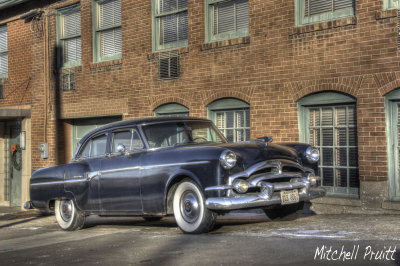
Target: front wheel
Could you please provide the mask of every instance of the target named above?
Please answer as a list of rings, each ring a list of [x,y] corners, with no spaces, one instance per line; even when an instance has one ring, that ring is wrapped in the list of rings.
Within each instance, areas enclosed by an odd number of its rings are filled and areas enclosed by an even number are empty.
[[[187,179],[180,183],[175,191],[173,201],[173,206],[174,216],[177,223],[180,229],[185,233],[189,233],[193,234],[204,233],[212,230],[215,224],[216,219],[217,215],[215,212],[208,210],[205,206],[204,202],[205,202],[203,194],[197,185],[192,181]]]
[[[60,228],[66,231],[72,231],[81,229],[84,225],[85,221],[85,216],[77,210],[75,205],[73,201],[71,200],[56,200],[55,205],[55,214],[57,222]]]

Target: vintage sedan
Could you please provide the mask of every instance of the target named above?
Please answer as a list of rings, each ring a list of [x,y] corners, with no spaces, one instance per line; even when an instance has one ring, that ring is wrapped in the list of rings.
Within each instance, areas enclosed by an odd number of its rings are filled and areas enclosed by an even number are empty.
[[[217,216],[233,210],[257,208],[263,209],[270,218],[282,217],[295,214],[302,209],[304,201],[325,195],[325,191],[320,185],[319,177],[315,174],[319,157],[318,149],[299,143],[273,144],[271,136],[252,141],[229,143],[210,120],[186,117],[169,117],[167,118],[148,118],[122,121],[109,124],[94,130],[81,139],[76,152],[70,164],[39,169],[33,173],[30,182],[30,201],[25,204],[25,208],[35,208],[45,212],[54,211],[59,226],[64,230],[74,230],[82,228],[88,215],[112,216],[140,216],[147,220],[157,220],[167,215],[174,215],[176,222],[184,233],[200,233],[212,230]]]

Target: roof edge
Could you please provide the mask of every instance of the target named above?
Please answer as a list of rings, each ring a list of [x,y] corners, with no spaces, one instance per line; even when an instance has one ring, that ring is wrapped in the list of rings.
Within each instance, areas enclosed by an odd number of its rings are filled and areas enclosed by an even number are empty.
[[[30,0],[6,0],[1,2],[0,3],[0,10],[2,10],[16,5],[21,4],[25,2],[27,2]]]

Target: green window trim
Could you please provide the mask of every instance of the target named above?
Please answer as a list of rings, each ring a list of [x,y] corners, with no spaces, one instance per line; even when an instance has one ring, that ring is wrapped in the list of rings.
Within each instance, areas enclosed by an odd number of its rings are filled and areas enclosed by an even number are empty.
[[[64,15],[65,13],[74,11],[79,12],[79,18],[81,15],[80,8],[80,4],[75,4],[69,6],[58,9],[56,14],[57,32],[57,47],[59,48],[57,54],[58,68],[68,68],[77,66],[81,65],[81,55],[82,47],[80,43],[79,51],[79,59],[70,61],[64,62],[65,58],[64,53],[65,55],[65,42],[75,39],[79,39],[79,44],[81,41],[81,29],[79,25],[79,33],[76,33],[65,36],[63,32],[64,32],[63,28],[64,22]]]
[[[346,8],[337,10],[332,12],[326,12],[308,16],[305,15],[305,1],[307,0],[295,0],[295,26],[298,27],[315,24],[330,21],[346,18],[353,17],[355,16],[354,11],[354,0],[353,3],[353,7]]]
[[[175,49],[189,46],[188,45],[188,17],[187,12],[188,14],[187,2],[186,7],[178,8],[174,10],[170,10],[165,12],[160,11],[160,0],[152,0],[152,37],[153,35],[152,42],[152,51],[154,52],[162,50]],[[184,14],[186,11],[186,31],[184,27],[183,30],[185,33],[176,32],[179,37],[182,34],[184,37],[186,34],[186,39],[178,40],[174,42],[166,43],[161,43],[161,36],[162,34],[161,29],[161,25],[163,18],[167,18],[168,16],[172,16],[174,15],[179,16],[179,14]]]
[[[176,103],[169,103],[160,106],[154,110],[154,116],[158,117],[163,116],[189,116],[189,110],[186,106]]]
[[[300,141],[313,145],[320,149],[321,155],[321,159],[319,165],[319,170],[321,178],[322,186],[326,188],[328,195],[337,196],[342,196],[350,198],[358,198],[360,193],[359,184],[358,161],[357,125],[356,120],[356,100],[349,96],[333,92],[323,92],[304,97],[298,102],[298,106]]]
[[[96,63],[114,60],[122,58],[122,26],[121,21],[122,9],[119,10],[120,21],[111,25],[105,26],[103,27],[98,24],[100,24],[99,19],[101,18],[100,13],[100,9],[102,4],[109,2],[118,1],[120,5],[122,0],[93,0],[92,10],[93,18],[93,59],[94,63]],[[114,35],[116,30],[120,32],[119,40],[114,37],[113,39],[120,42],[120,47],[116,47],[114,42],[113,48],[118,50],[120,50],[114,53],[106,55],[102,55],[101,35],[106,32],[113,31]]]
[[[400,1],[398,0],[383,0],[383,10],[396,9],[398,9],[400,6]]]
[[[230,2],[235,0],[228,1],[224,0],[205,0],[205,39],[206,43],[208,43],[226,40],[234,39],[242,37],[246,37],[249,36],[248,17],[249,17],[247,12],[247,28],[243,28],[232,31],[220,33],[214,33],[215,23],[214,10],[216,6],[220,3],[225,3]],[[235,10],[235,16],[236,14],[236,8]],[[236,16],[235,18],[235,24],[236,22]]]
[[[395,201],[400,201],[400,182],[398,179],[400,168],[399,161],[400,163],[399,152],[400,154],[399,143],[399,134],[398,130],[399,125],[400,99],[400,88],[391,92],[385,96],[385,103],[386,125],[387,150],[388,158],[388,185],[389,199]]]
[[[4,25],[0,25],[0,73],[0,78],[8,78],[8,37],[7,26],[5,23]]]

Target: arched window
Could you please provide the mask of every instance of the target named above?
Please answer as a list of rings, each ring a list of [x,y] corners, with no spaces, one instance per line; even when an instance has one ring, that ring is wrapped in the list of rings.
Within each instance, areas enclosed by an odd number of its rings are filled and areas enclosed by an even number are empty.
[[[321,178],[322,185],[327,189],[328,194],[335,195],[345,195],[351,197],[359,197],[358,150],[356,112],[356,99],[347,95],[334,92],[323,92],[310,95],[303,98],[298,102],[299,111],[300,141],[308,143],[320,149],[321,157],[319,164],[319,174]]]
[[[225,136],[228,140],[232,142],[239,141],[245,141],[250,139],[250,105],[243,101],[233,98],[225,98],[212,102],[208,107],[208,117],[212,120]]]
[[[158,116],[156,117],[163,116],[189,116],[189,109],[183,105],[176,103],[170,103],[162,105],[155,109],[154,114],[154,116]]]
[[[400,178],[399,180],[400,172],[400,158],[399,160],[400,152],[400,111],[399,113],[400,105],[400,88],[391,92],[385,96],[386,117],[387,133],[387,141],[388,163],[389,189],[389,196],[390,200],[400,201]]]

